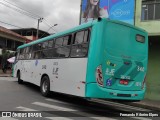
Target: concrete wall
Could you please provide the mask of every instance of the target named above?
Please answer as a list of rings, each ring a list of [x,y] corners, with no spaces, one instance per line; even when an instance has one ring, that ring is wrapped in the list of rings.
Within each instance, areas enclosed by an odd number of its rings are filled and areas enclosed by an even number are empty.
[[[150,35],[154,36],[155,35],[160,35],[160,28],[159,30],[160,26],[160,21],[158,20],[143,21],[141,21],[141,14],[142,0],[136,0],[135,16],[135,25],[142,28],[146,30],[149,34]]]
[[[147,91],[145,97],[147,99],[152,100],[156,100],[156,101],[160,100],[160,36],[158,37],[149,37],[150,41],[149,46],[149,56],[148,67],[147,78],[146,82],[147,86]]]

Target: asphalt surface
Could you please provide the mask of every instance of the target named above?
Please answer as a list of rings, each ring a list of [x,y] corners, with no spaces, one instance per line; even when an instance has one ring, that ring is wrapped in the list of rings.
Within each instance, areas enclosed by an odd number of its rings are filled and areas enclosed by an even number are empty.
[[[26,82],[22,85],[18,85],[17,79],[9,77],[0,77],[0,110],[1,116],[0,120],[37,120],[41,119],[52,120],[86,120],[125,120],[129,119],[134,120],[153,120],[151,119],[159,120],[160,118],[156,115],[160,116],[160,112],[156,112],[151,110],[152,109],[145,109],[140,107],[136,107],[129,105],[107,101],[96,99],[90,100],[86,100],[82,98],[66,95],[62,94],[54,93],[48,98],[46,98],[41,95],[39,87],[36,86],[32,84]],[[7,117],[9,113],[10,114],[12,115],[12,119],[11,117]],[[154,115],[156,117],[150,117]],[[8,112],[7,116],[6,112]]]

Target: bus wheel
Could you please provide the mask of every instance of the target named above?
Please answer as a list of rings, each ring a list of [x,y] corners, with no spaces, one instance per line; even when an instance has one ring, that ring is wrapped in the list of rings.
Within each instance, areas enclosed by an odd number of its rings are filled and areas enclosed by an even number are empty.
[[[18,79],[18,83],[21,84],[23,83],[23,79],[22,81],[20,77],[20,72],[18,72],[17,75]]]
[[[41,92],[42,95],[46,97],[49,96],[50,90],[50,81],[48,77],[46,76],[45,75],[42,79],[40,88]]]

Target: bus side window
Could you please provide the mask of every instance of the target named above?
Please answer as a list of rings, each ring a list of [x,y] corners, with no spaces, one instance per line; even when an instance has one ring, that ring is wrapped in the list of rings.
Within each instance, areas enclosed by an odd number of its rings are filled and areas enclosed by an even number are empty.
[[[33,51],[37,51],[42,49],[42,44],[40,43],[38,44],[33,45],[32,50]]]
[[[77,32],[75,35],[74,43],[72,44],[79,44],[83,42],[84,35],[84,31],[80,31],[82,32]]]
[[[24,59],[25,52],[25,48],[21,48],[23,49],[20,49],[20,52],[19,59]]]
[[[57,38],[55,42],[55,46],[56,48],[62,46],[63,42],[63,37],[59,37],[61,38]]]
[[[41,58],[41,54],[42,44],[41,43],[33,45],[32,50],[32,54],[31,58],[33,59],[37,59]]]
[[[62,47],[57,48],[57,53],[58,53],[60,58],[64,58],[69,57],[70,49],[71,39],[71,35],[66,35],[68,36],[63,37],[63,43]]]
[[[47,49],[43,49],[41,53],[41,57],[44,58],[52,58],[53,56],[53,51],[54,47],[53,49],[54,43],[54,38],[53,40],[49,40],[48,42],[48,46]]]
[[[46,41],[42,43],[42,49],[47,49],[48,47],[48,41]]]
[[[20,49],[18,49],[15,54],[16,58],[16,61],[20,59],[19,57],[20,53]]]
[[[41,51],[38,51],[34,52],[34,57],[32,58],[36,59],[40,59],[41,57]]]
[[[58,52],[60,52],[60,48],[58,47],[62,47],[63,43],[63,37],[59,37],[61,38],[58,38],[55,40],[55,44],[54,48],[52,52],[53,52],[53,56],[54,58],[58,58],[60,53]]]
[[[71,57],[83,57],[87,56],[88,50],[88,42],[89,34],[89,30],[85,30],[83,31],[82,31],[75,33],[75,37],[74,37],[71,53]]]
[[[53,46],[53,40],[49,40],[51,41],[48,41],[48,48],[52,48]]]
[[[31,57],[31,50],[32,46],[30,46],[26,48],[25,55],[25,59],[30,59]]]
[[[87,29],[84,34],[84,43],[87,43],[88,41],[89,35],[89,31]]]
[[[71,35],[67,36],[64,37],[63,46],[66,46],[71,44]]]

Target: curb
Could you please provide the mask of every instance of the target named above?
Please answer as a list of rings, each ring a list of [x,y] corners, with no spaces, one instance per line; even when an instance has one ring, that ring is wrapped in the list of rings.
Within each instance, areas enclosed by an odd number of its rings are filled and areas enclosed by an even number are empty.
[[[150,102],[141,101],[143,102],[139,102],[135,103],[137,102],[133,103],[126,103],[126,104],[138,107],[140,107],[153,110],[154,111],[160,111],[160,104],[153,104],[155,103],[151,104]],[[153,102],[154,102],[154,101],[153,100]]]
[[[12,75],[8,74],[2,74],[4,75],[0,74],[0,77],[12,77]]]

